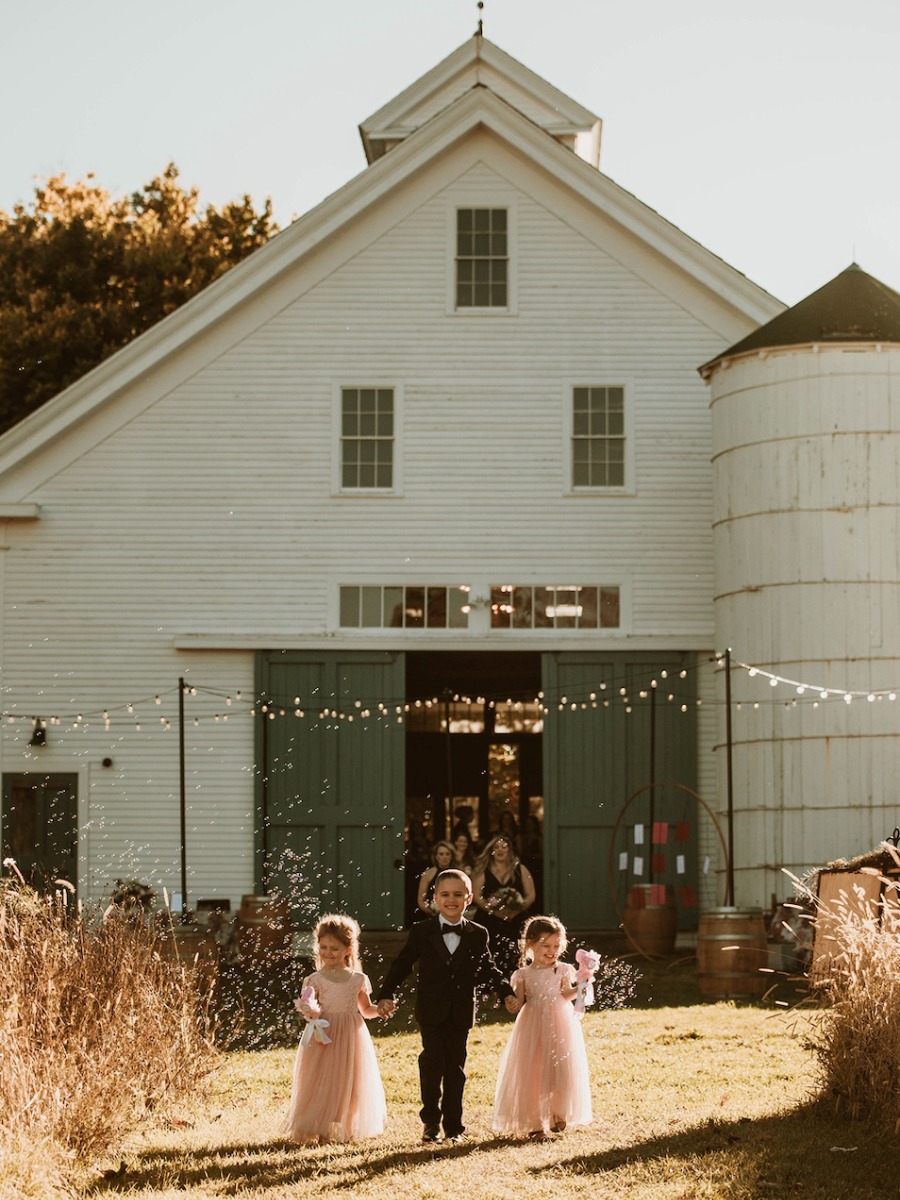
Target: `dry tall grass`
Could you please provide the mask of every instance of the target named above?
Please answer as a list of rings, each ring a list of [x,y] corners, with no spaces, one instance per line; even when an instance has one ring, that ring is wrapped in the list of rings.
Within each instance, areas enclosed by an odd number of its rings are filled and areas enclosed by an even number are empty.
[[[196,1089],[215,1055],[193,973],[163,959],[160,940],[139,917],[116,914],[95,921],[68,907],[64,890],[45,897],[19,881],[0,881],[0,1147],[1,1183],[17,1196],[64,1194],[66,1171],[112,1147],[163,1099],[175,1099]],[[37,1155],[22,1153],[28,1146],[41,1148]]]
[[[813,984],[824,1005],[815,1020],[813,1046],[817,1058],[820,1090],[825,1097],[833,1097],[837,1107],[853,1117],[865,1116],[893,1124],[900,1131],[900,1090],[896,1084],[900,1075],[900,910],[896,879],[880,877],[884,891],[880,901],[870,902],[848,874],[847,890],[831,903],[818,905],[817,936],[834,949],[822,959]]]

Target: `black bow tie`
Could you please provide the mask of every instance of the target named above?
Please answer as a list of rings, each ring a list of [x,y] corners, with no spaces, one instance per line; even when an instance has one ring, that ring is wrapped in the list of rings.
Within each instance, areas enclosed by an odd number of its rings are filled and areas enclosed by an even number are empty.
[[[444,923],[442,926],[441,931],[443,936],[454,934],[460,935],[461,930],[461,923],[457,925],[452,925]]]

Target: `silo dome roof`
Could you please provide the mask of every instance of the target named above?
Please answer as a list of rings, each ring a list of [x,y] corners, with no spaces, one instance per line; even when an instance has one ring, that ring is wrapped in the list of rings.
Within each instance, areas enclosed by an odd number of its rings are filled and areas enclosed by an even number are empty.
[[[819,343],[875,342],[900,343],[900,294],[872,276],[853,263],[822,287],[733,345],[699,368],[705,378],[721,360],[755,350]]]

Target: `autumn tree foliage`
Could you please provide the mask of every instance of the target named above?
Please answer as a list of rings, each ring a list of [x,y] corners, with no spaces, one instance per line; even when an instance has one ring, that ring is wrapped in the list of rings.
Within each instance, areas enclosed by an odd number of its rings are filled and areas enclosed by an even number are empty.
[[[265,242],[276,231],[269,199],[258,213],[249,195],[217,209],[210,205],[201,210],[198,190],[181,185],[177,168],[172,164],[132,196],[115,198],[89,177],[71,182],[61,174],[37,186],[32,203],[17,205],[11,214],[0,211],[0,431],[5,430],[178,307]]]

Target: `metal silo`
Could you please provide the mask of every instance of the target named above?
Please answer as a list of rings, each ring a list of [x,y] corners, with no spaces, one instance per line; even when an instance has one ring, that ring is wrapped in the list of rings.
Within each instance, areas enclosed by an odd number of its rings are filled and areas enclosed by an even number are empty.
[[[783,897],[791,889],[782,867],[800,875],[810,868],[872,848],[900,823],[900,368],[900,295],[853,264],[829,283],[701,368],[710,385],[714,452],[714,526],[717,649],[731,649],[732,666],[731,745],[735,903],[767,906],[773,893]],[[726,756],[724,686],[720,686],[720,811],[725,811]]]

